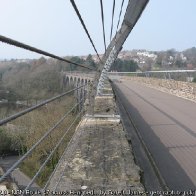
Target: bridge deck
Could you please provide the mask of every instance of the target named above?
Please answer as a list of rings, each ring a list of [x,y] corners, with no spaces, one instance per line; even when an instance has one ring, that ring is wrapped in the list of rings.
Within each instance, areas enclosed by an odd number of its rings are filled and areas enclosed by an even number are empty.
[[[169,188],[176,190],[185,190],[194,189],[196,186],[196,117],[196,104],[193,102],[150,88],[133,81],[124,80],[120,83],[116,83],[121,100],[131,117],[154,159],[159,169]]]
[[[49,191],[60,191],[81,190],[81,186],[87,186],[88,190],[100,191],[115,190],[115,191],[130,190],[144,191],[143,187],[140,181],[140,169],[134,162],[134,158],[130,147],[125,136],[125,133],[119,119],[113,116],[116,112],[116,107],[113,98],[109,98],[97,97],[95,104],[95,111],[99,114],[109,114],[108,117],[100,118],[90,117],[86,117],[81,121],[71,142],[52,178],[47,188]]]

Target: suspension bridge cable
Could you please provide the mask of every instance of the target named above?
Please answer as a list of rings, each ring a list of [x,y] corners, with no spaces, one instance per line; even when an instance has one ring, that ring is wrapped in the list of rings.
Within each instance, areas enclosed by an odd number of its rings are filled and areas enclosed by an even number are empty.
[[[35,149],[40,145],[42,141],[46,139],[53,130],[59,126],[68,115],[72,113],[76,107],[80,104],[80,102],[76,104],[71,108],[71,110],[66,113],[58,122],[43,135],[29,150],[13,165],[0,177],[0,182],[2,182],[14,169],[20,165],[23,161],[24,160],[29,156],[30,156]]]
[[[122,0],[121,7],[118,20],[116,32],[117,33],[119,26],[122,12],[122,9],[124,4],[124,0]]]
[[[106,45],[105,32],[104,19],[104,13],[103,8],[103,4],[102,0],[100,0],[101,12],[102,23],[103,35],[104,43],[105,51],[106,53]]]
[[[94,44],[92,39],[90,35],[84,22],[78,9],[76,5],[74,0],[70,0],[71,3],[80,21],[89,39],[95,51],[100,62],[101,62],[101,59]]]
[[[113,4],[112,15],[112,20],[111,29],[110,38],[110,42],[111,42],[113,30],[113,23],[114,19],[115,5],[115,0],[113,0]]]
[[[57,170],[57,169],[61,163],[64,157],[67,152],[67,150],[70,146],[72,142],[73,143],[74,136],[72,136],[72,137],[66,146],[64,151],[59,160],[56,166],[55,167],[55,168],[50,176],[47,181],[45,185],[44,186],[43,190],[47,190],[46,189],[50,182],[53,176]],[[84,110],[84,109],[83,107],[80,113],[81,114]],[[59,184],[58,183],[59,181],[60,182],[61,177],[60,177],[58,182],[57,183],[57,185],[55,187]],[[72,152],[74,150],[76,150],[72,148]],[[64,172],[62,172],[61,174],[62,176]],[[87,120],[86,118],[85,125]],[[81,136],[81,133],[80,134]]]
[[[7,44],[13,45],[17,47],[21,48],[34,52],[50,57],[55,59],[69,63],[74,65],[88,69],[96,71],[95,70],[95,69],[91,67],[85,66],[87,65],[82,65],[71,61],[55,55],[44,51],[28,45],[22,43],[12,39],[8,38],[4,36],[0,35],[0,41]]]
[[[37,178],[48,162],[51,158],[52,156],[58,148],[62,143],[65,137],[70,130],[73,126],[76,121],[80,116],[80,114],[81,114],[83,110],[76,116],[76,117],[72,122],[71,124],[65,132],[61,138],[53,149],[50,153],[46,160],[44,162],[39,169],[32,179],[29,183],[25,189],[25,191],[29,189],[34,182],[36,178]]]
[[[0,120],[0,126],[9,122],[21,116],[25,115],[25,114],[30,112],[42,106],[55,100],[60,98],[73,92],[76,90],[77,90],[85,86],[86,85],[81,85],[83,86],[80,86],[71,90],[68,91],[60,95],[58,95],[52,98],[46,100],[38,104],[24,110],[15,114],[11,115],[11,116],[6,118],[2,120]]]
[[[63,170],[61,173],[60,177],[56,183],[56,184],[53,189],[55,192],[65,172],[66,168],[65,166]],[[64,154],[67,153],[67,149],[70,148],[71,144],[73,144],[73,140],[74,136],[73,136],[66,147],[65,151],[64,152],[64,153],[61,158],[62,158],[66,155]],[[75,149],[76,150],[77,145],[75,145],[74,149],[72,146],[72,151],[71,151],[72,153]],[[81,137],[83,132],[81,130],[80,132],[79,138],[78,141]],[[46,185],[45,184],[44,189],[46,189],[49,183],[49,180]],[[86,117],[86,119],[84,123],[85,126],[87,122],[88,121]],[[52,173],[50,180],[51,180],[53,174]],[[61,163],[59,163],[58,168],[60,164]],[[57,168],[58,167],[54,168],[57,169]],[[68,159],[67,162],[69,161]]]

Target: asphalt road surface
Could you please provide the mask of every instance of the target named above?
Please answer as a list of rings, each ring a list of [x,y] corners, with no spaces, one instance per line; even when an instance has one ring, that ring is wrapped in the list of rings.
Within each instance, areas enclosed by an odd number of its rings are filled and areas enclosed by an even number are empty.
[[[196,103],[144,86],[138,83],[131,81],[122,80],[122,82],[114,82],[117,90],[120,101],[133,120],[135,127],[141,136],[151,155],[159,171],[161,176],[170,190],[182,191],[195,190],[196,188]],[[146,173],[145,168],[142,168]],[[133,131],[132,129],[127,131]]]

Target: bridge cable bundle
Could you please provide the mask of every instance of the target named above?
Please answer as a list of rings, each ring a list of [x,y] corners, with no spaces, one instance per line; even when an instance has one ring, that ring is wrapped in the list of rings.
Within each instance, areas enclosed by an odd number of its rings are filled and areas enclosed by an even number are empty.
[[[73,112],[78,106],[84,102],[84,98],[86,97],[83,97],[80,101],[80,102],[76,104],[58,120],[52,127],[48,129],[45,133],[29,150],[16,162],[0,177],[0,182],[4,181],[8,175],[10,175],[14,169],[18,167],[26,158],[30,156],[33,152],[42,142],[43,141],[58,127],[59,127],[61,123],[65,120],[65,118]],[[17,118],[25,114],[30,112],[35,109],[39,108],[44,105],[60,98],[71,93],[76,90],[83,88],[83,91],[86,85],[83,85],[66,92],[62,94],[47,100],[39,104],[28,109],[18,113],[19,115],[14,115],[13,114],[14,118],[10,118],[8,117],[9,120],[6,120],[0,121],[1,123],[0,125],[5,124],[5,122],[8,122]],[[73,121],[63,136],[59,141],[48,157],[42,165],[31,181],[28,185],[25,190],[27,190],[33,183],[43,169],[54,153],[62,142],[64,138],[67,133],[72,127],[76,121],[79,117],[83,110],[84,109],[82,109]]]
[[[115,9],[115,0],[113,0],[113,4],[112,15],[112,21],[111,26],[110,39],[110,43],[112,39],[113,27],[114,15]]]
[[[103,4],[102,0],[100,0],[101,12],[102,23],[103,35],[104,43],[105,51],[106,53],[106,45],[105,32],[104,19],[104,13],[103,8]]]
[[[67,112],[51,127],[47,130],[43,136],[23,155],[19,160],[0,177],[0,182],[6,179],[7,176],[11,174],[13,170],[19,166],[26,158],[30,156],[33,152],[53,131],[55,129],[63,122],[65,118],[69,115],[84,101],[85,96],[84,94],[83,98],[79,98],[80,100]],[[0,35],[0,41],[18,47],[44,55],[62,61],[78,66],[92,70],[96,70],[85,65],[78,64],[63,58],[44,51],[28,45],[22,43],[6,37]],[[0,125],[5,124],[38,108],[64,96],[87,85],[83,85],[73,89],[69,91],[57,96],[47,100],[41,103],[26,109],[0,121]],[[72,127],[79,117],[83,111],[83,107],[82,109],[76,117],[71,124],[68,129],[65,130],[65,132],[56,145],[52,150],[37,172],[34,176],[31,181],[27,186],[25,190],[27,190],[32,185],[35,180],[40,174],[41,171],[43,170],[47,163],[52,157],[55,152],[62,143],[65,136]],[[101,74],[102,77],[99,82],[101,81],[103,83],[106,77],[106,71],[111,65],[114,61],[120,50],[121,45],[117,46],[120,48],[115,49],[115,44],[112,50],[112,47],[110,52],[109,50],[109,55],[106,60],[106,62]],[[84,29],[97,55],[100,62],[102,62],[100,57],[88,31],[84,22],[76,5],[74,0],[70,0],[71,3]],[[103,35],[105,50],[106,53],[106,43],[105,34],[104,17],[103,2],[104,1],[100,0]],[[113,1],[112,18],[110,40],[111,40],[113,28],[113,24],[115,8],[115,0]],[[116,33],[117,34],[118,29],[120,22],[124,0],[122,2],[118,21]],[[128,32],[124,32],[128,34],[123,35],[121,39],[123,39],[123,44],[131,30]],[[103,88],[103,85],[100,84],[100,88]],[[115,36],[115,42],[117,42],[116,35]],[[139,12],[138,17],[140,16]],[[139,10],[138,12],[142,11]]]
[[[57,181],[55,186],[54,187],[54,191],[56,191],[59,184],[62,179],[64,174],[65,174],[66,167],[65,167],[62,172],[58,181]],[[74,138],[72,137],[68,144],[66,148],[67,150],[69,147],[74,141],[74,143],[76,142],[72,139]],[[49,182],[51,179],[54,173],[52,174],[51,175],[44,188],[46,191],[47,185],[48,187]],[[76,150],[76,146],[75,146],[70,153]],[[87,121],[87,117],[85,121],[84,120],[84,125],[86,125]],[[82,132],[80,132],[79,138],[81,138],[82,134]],[[64,153],[63,157],[65,155]],[[60,165],[60,160],[59,163]],[[66,153],[66,150],[65,151]]]
[[[4,119],[0,120],[0,126],[5,124],[13,120],[30,112],[36,109],[42,107],[40,106],[46,105],[46,104],[51,102],[64,96],[70,94],[76,90],[80,89],[86,85],[82,85],[82,86],[77,87],[71,90],[57,96],[46,100],[38,104],[24,110],[15,114],[11,115],[11,116]]]
[[[50,53],[44,51],[28,45],[12,39],[8,38],[4,36],[0,35],[0,41],[4,43],[12,45],[27,50],[40,54],[56,59],[62,61],[75,65],[81,67],[91,70],[94,70],[95,72],[95,69],[91,67],[85,65],[79,64],[63,58]]]
[[[65,138],[65,137],[69,131],[70,131],[74,124],[79,118],[83,111],[83,108],[77,115],[73,121],[72,121],[70,126],[66,129],[65,128],[65,132],[56,145],[50,153],[46,160],[44,162],[39,169],[32,179],[29,183],[25,189],[25,191],[29,189],[35,181],[36,179],[44,168],[45,168],[46,165],[52,157],[55,152],[62,143]],[[74,106],[74,108],[80,104],[81,103],[82,103],[83,100],[82,99],[79,104],[78,102],[78,104]]]
[[[80,21],[89,39],[97,55],[100,62],[101,62],[101,59],[94,44],[92,39],[90,35],[84,22],[78,9],[76,5],[74,0],[70,0],[71,3]]]
[[[124,0],[122,0],[121,7],[120,11],[117,25],[116,33],[116,35],[119,27],[122,11],[122,9],[124,4]]]

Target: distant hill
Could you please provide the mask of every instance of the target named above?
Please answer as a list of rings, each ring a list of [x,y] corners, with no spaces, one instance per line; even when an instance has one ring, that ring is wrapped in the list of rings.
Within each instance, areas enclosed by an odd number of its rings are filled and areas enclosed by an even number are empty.
[[[196,69],[196,47],[191,47],[193,48],[190,48],[180,52],[175,50],[176,49],[171,49],[164,51],[149,51],[144,49],[138,50],[129,50],[121,51],[118,56],[118,59],[124,60],[128,60],[128,61],[132,60],[137,63],[141,70],[155,70],[176,69]],[[98,59],[96,55],[92,55],[93,60],[98,63]],[[82,56],[79,58],[85,59],[88,57],[86,56]]]
[[[31,101],[31,99],[36,100],[45,99],[60,93],[65,90],[63,84],[63,77],[62,72],[67,71],[87,71],[86,69],[72,65],[68,63],[48,58],[41,57],[40,59],[16,59],[0,61],[0,102],[3,98],[3,100],[13,101],[12,102],[19,100],[27,100]],[[96,68],[97,64],[93,60],[91,55],[87,55],[86,61],[77,56],[69,57],[70,60],[77,63],[82,64],[88,65]]]
[[[39,59],[16,59],[0,61],[0,99],[22,100],[35,99],[43,99],[52,95],[57,94],[63,90],[62,82],[62,78],[61,71],[88,71],[83,68],[77,67],[74,65],[49,58],[49,59],[42,57]],[[146,70],[153,70],[176,69],[196,69],[196,48],[193,47],[186,50],[179,52],[174,49],[163,51],[132,50],[130,51],[121,51],[116,62],[112,67],[111,70],[116,71],[136,71],[137,69]],[[85,56],[75,56],[65,57],[77,63],[84,64],[96,68],[99,66],[97,56],[95,55],[89,55]],[[9,92],[11,93],[4,93]]]
[[[19,62],[15,60],[4,62],[0,62],[0,90],[7,90],[11,93],[15,95],[15,100],[42,99],[50,96],[53,94],[61,92],[62,83],[60,73],[63,68],[65,69],[69,66],[63,63],[59,63],[51,59],[46,59],[43,57],[37,60],[31,60]],[[1,97],[0,93],[0,99],[4,98],[5,99],[10,97]]]

